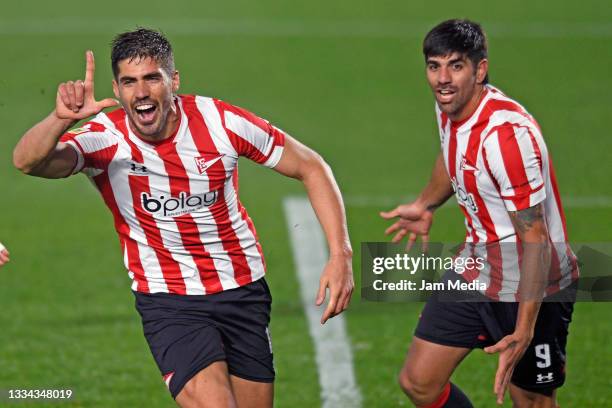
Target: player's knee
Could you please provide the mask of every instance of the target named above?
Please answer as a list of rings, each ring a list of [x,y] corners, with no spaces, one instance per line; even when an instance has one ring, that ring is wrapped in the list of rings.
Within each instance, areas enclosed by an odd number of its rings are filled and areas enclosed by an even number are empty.
[[[439,384],[435,381],[416,374],[403,368],[398,377],[398,381],[400,386],[404,392],[412,401],[416,405],[426,405],[431,403],[436,400],[442,390],[443,386]]]
[[[201,371],[189,380],[183,387],[177,396],[176,401],[182,408],[200,407],[216,407],[220,406],[227,407],[235,407],[236,405],[229,381],[227,377],[222,371],[211,365],[209,368]]]

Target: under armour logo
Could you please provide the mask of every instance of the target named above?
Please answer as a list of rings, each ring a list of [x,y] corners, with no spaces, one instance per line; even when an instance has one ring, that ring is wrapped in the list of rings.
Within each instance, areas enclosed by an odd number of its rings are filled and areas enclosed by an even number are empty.
[[[550,372],[545,375],[541,374],[537,374],[536,382],[539,383],[545,383],[552,382],[553,380],[553,372]]]
[[[147,167],[139,163],[131,162],[130,165],[130,173],[136,175],[144,175],[148,173]]]

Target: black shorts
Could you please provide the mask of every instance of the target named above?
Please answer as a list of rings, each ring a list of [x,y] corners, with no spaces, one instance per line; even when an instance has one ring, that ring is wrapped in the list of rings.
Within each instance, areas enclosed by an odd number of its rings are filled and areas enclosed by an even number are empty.
[[[144,334],[154,358],[174,399],[187,382],[197,373],[215,361],[226,361],[231,375],[258,382],[273,382],[275,376],[272,349],[268,326],[270,319],[271,297],[267,282],[262,278],[245,286],[209,295],[180,295],[164,293],[151,294],[134,292],[136,308],[142,317]]]
[[[455,302],[441,301],[435,293],[428,300],[422,312],[414,335],[424,340],[443,345],[473,349],[486,347],[494,344],[502,338],[514,332],[518,309],[518,302]],[[569,324],[571,320],[573,309],[573,302],[542,302],[537,319],[533,339],[515,369],[511,380],[514,385],[526,390],[550,396],[554,389],[561,387],[565,380],[566,344]],[[457,279],[458,275],[450,270],[442,279]]]

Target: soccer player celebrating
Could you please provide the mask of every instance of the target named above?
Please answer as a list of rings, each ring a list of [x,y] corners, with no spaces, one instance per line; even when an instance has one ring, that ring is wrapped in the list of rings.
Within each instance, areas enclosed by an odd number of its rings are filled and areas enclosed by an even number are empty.
[[[380,214],[386,219],[397,219],[386,231],[397,243],[407,235],[410,247],[420,235],[424,245],[428,242],[434,211],[454,194],[465,217],[466,246],[484,243],[490,266],[489,276],[481,276],[488,284],[484,295],[491,300],[511,300],[507,302],[445,302],[437,295],[431,296],[424,308],[399,378],[401,386],[417,407],[473,407],[466,395],[449,380],[454,370],[472,349],[483,347],[487,353],[500,353],[494,384],[497,402],[501,404],[508,386],[515,407],[556,407],[555,390],[563,384],[567,332],[573,308],[573,302],[542,302],[543,294],[558,293],[576,281],[578,272],[574,256],[568,246],[564,215],[550,158],[539,127],[533,117],[520,105],[489,84],[486,37],[478,24],[464,20],[450,20],[441,23],[428,33],[423,43],[427,79],[434,95],[442,149],[435,163],[430,181],[415,201]],[[448,271],[442,279],[472,281],[477,274]],[[496,268],[494,260],[509,263],[507,247],[513,248],[517,268]]]
[[[272,407],[274,372],[269,331],[271,296],[264,278],[265,266],[262,250],[252,221],[238,198],[238,157],[244,156],[284,175],[302,180],[328,241],[330,257],[321,277],[316,303],[323,304],[328,290],[330,295],[321,323],[347,309],[353,287],[352,256],[341,195],[329,167],[318,154],[251,112],[214,98],[190,95],[177,95],[180,80],[169,41],[158,32],[143,28],[118,35],[112,45],[113,90],[117,99],[97,101],[94,96],[94,55],[87,51],[85,79],[59,84],[54,112],[25,133],[14,150],[14,165],[24,173],[45,178],[59,178],[82,172],[92,180],[112,213],[147,341],[172,396],[181,407]],[[78,121],[94,116],[80,128],[68,131]],[[101,110],[120,104],[119,108],[105,114]]]

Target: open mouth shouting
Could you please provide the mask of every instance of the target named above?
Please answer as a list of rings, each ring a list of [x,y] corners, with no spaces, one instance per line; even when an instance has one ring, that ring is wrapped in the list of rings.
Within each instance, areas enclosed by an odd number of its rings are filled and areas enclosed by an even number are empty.
[[[155,122],[157,114],[157,105],[149,102],[142,103],[142,102],[135,105],[134,109],[136,113],[136,117],[142,126],[147,126],[151,125]]]

